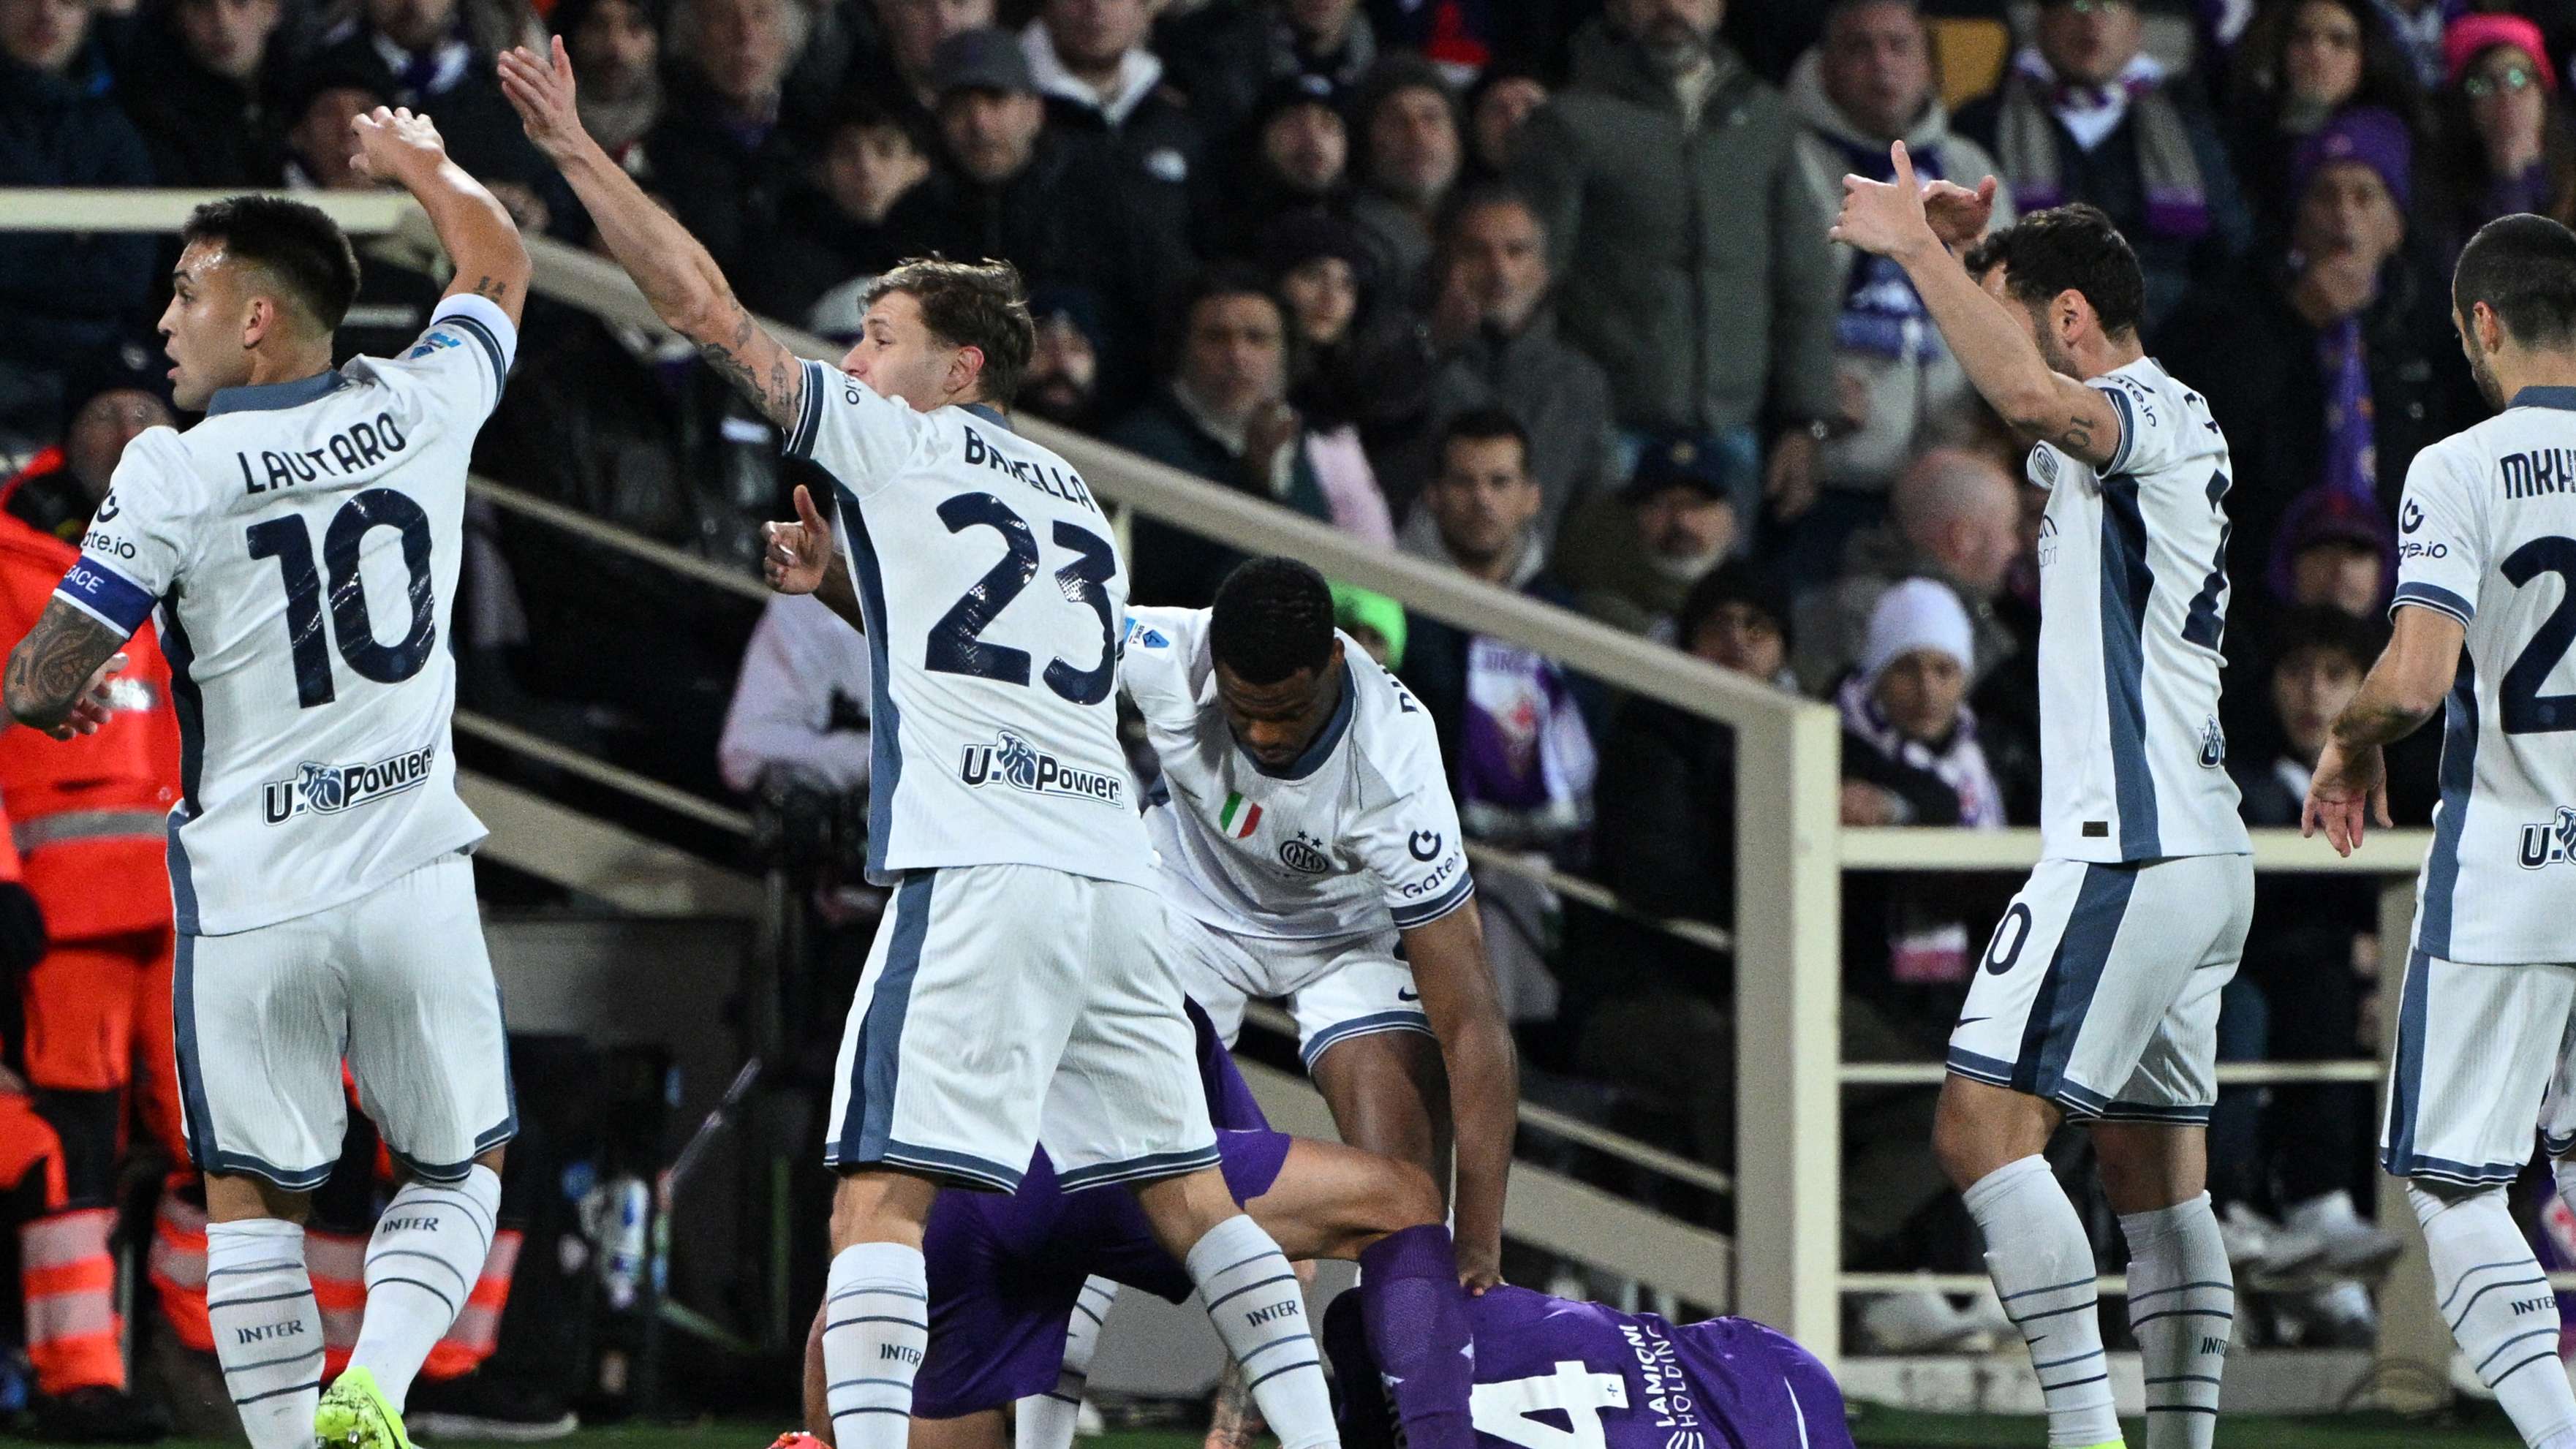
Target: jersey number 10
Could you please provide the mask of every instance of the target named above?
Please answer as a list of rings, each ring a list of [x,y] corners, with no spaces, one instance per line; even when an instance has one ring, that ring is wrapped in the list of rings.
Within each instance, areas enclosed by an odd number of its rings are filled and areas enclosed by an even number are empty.
[[[359,675],[376,683],[395,684],[416,676],[428,658],[436,637],[429,520],[417,503],[395,489],[372,488],[351,496],[326,527],[323,544],[332,626],[341,658]],[[250,526],[246,535],[250,557],[278,559],[286,596],[286,616],[300,708],[332,703],[336,695],[323,618],[323,580],[316,568],[308,526],[302,515],[287,515]],[[402,639],[390,645],[378,642],[359,570],[360,547],[368,531],[380,527],[398,529],[407,573],[410,625]]]

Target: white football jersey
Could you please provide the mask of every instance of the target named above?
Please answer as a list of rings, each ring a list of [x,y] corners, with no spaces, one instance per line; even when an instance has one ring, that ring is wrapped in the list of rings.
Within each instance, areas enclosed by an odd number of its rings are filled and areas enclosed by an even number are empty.
[[[2219,723],[2220,648],[2229,597],[2225,552],[2230,530],[2222,501],[2231,479],[2226,443],[2202,399],[2144,357],[2092,380],[2121,416],[2119,453],[2098,471],[2045,442],[2032,449],[2027,476],[2050,493],[2039,535],[2042,624],[2039,650],[2043,852],[2047,857],[2105,863],[2250,851]]]
[[[1052,452],[1017,435],[994,409],[961,405],[921,415],[833,368],[806,362],[802,416],[785,443],[790,456],[809,459],[834,479],[838,539],[860,599],[870,646],[872,743],[869,878],[888,885],[910,868],[1021,863],[1150,887],[1152,858],[1117,731],[1115,687],[1128,581],[1106,518],[1073,468]]]
[[[402,359],[364,357],[303,381],[220,390],[193,429],[150,428],[130,443],[59,595],[121,631],[136,628],[157,603],[182,734],[182,799],[171,815],[170,868],[178,929],[207,936],[238,932],[338,906],[485,835],[455,793],[450,727],[455,688],[448,624],[463,553],[461,527],[471,443],[497,401],[516,341],[508,316],[485,298],[446,297],[417,343]]]
[[[1435,921],[1466,904],[1474,890],[1432,719],[1408,691],[1345,634],[1342,697],[1329,721],[1296,763],[1273,771],[1238,747],[1218,695],[1208,638],[1209,610],[1135,609],[1127,626],[1122,682],[1144,718],[1161,770],[1148,819],[1169,901],[1199,921],[1239,935],[1305,940],[1405,929]]]
[[[2527,388],[2505,412],[2419,452],[2410,469],[2400,510],[2399,581],[2391,608],[2424,607],[2450,614],[2466,625],[2466,643],[2447,705],[2434,834],[2420,884],[2415,947],[2435,957],[2479,965],[2576,961],[2568,907],[2576,897],[2576,608],[2576,388]]]

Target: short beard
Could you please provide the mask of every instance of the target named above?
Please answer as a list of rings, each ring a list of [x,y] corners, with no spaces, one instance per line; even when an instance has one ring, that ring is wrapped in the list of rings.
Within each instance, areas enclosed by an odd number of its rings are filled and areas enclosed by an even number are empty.
[[[2470,362],[2473,377],[2480,393],[2492,411],[2503,411],[2507,404],[2500,382],[2494,374],[2491,355],[2481,350]]]

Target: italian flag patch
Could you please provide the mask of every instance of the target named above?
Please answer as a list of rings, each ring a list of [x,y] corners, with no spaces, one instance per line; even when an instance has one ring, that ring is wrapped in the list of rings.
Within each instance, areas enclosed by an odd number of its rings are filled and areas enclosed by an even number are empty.
[[[1228,837],[1236,839],[1249,838],[1263,813],[1260,806],[1247,800],[1240,792],[1230,792],[1219,814],[1218,824]]]

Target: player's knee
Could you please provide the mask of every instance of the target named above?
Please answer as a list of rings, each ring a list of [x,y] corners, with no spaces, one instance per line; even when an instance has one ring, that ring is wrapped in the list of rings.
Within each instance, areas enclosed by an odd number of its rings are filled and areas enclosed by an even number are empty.
[[[2046,1106],[2031,1097],[1952,1076],[1946,1082],[1936,1110],[1933,1134],[1934,1153],[1953,1185],[1962,1191],[2005,1164],[2044,1150],[2052,1123]]]
[[[1439,1186],[1427,1171],[1412,1163],[1381,1157],[1381,1183],[1377,1196],[1380,1222],[1373,1225],[1379,1232],[1393,1232],[1410,1227],[1442,1222],[1445,1218],[1445,1205]]]
[[[831,1220],[832,1247],[836,1253],[860,1242],[891,1242],[920,1247],[927,1216],[938,1190],[935,1182],[884,1169],[864,1169],[843,1174],[836,1189]]]

